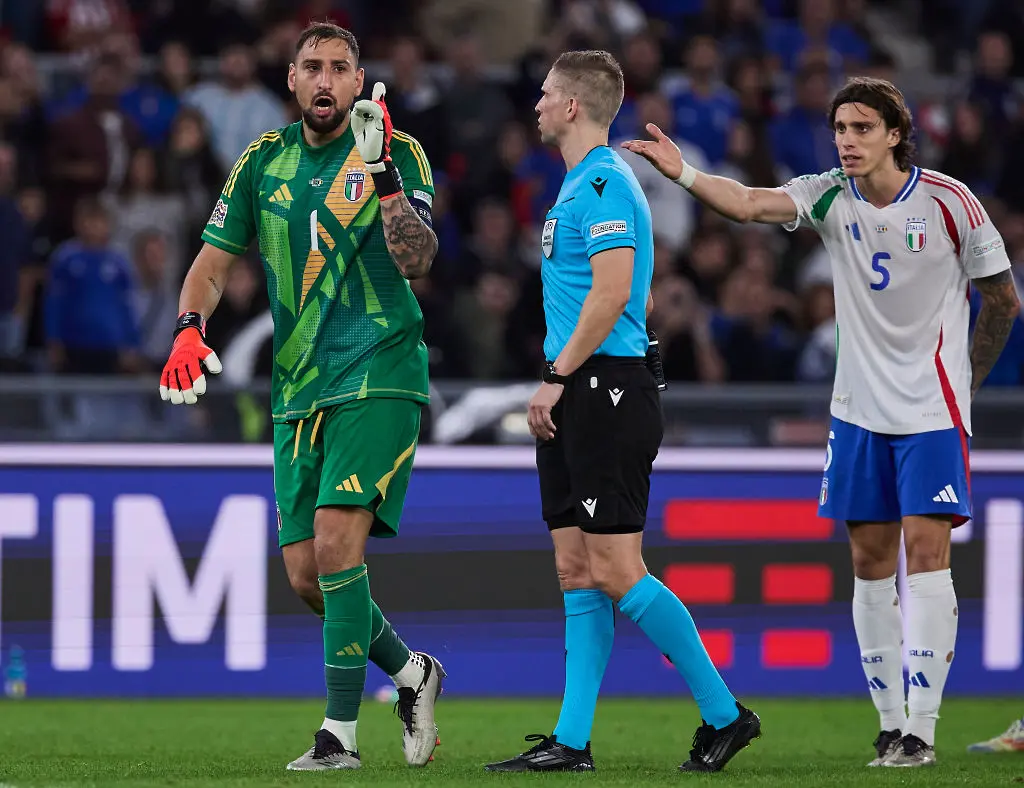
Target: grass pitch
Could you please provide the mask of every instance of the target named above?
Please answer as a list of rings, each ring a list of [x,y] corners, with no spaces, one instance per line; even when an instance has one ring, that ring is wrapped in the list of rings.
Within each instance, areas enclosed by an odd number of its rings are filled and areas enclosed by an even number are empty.
[[[686,757],[698,714],[689,700],[603,700],[599,703],[593,743],[597,772],[578,775],[508,775],[483,773],[482,764],[525,750],[524,734],[550,731],[557,716],[558,702],[442,699],[437,709],[442,741],[431,764],[421,770],[407,768],[401,756],[400,725],[388,706],[367,699],[360,716],[359,742],[364,767],[357,772],[288,773],[283,766],[308,748],[322,716],[322,703],[314,701],[55,701],[35,699],[0,703],[0,786],[249,786],[347,785],[370,786],[515,786],[524,785],[623,786],[687,784],[799,788],[814,786],[1006,786],[1024,784],[1024,755],[967,755],[965,745],[997,734],[1024,711],[1024,699],[946,700],[939,728],[937,768],[916,770],[866,769],[878,720],[868,698],[846,701],[749,700],[762,719],[763,737],[736,757],[723,774],[683,775],[675,768]]]

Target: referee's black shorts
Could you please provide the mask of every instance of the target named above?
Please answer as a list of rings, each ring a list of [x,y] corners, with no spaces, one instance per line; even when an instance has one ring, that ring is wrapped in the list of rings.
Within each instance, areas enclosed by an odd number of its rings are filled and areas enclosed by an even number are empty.
[[[543,517],[551,530],[576,525],[587,533],[631,533],[643,531],[646,520],[652,465],[664,436],[660,396],[654,379],[642,358],[593,356],[572,375],[551,415],[557,429],[553,440],[538,440],[536,456],[539,475]]]

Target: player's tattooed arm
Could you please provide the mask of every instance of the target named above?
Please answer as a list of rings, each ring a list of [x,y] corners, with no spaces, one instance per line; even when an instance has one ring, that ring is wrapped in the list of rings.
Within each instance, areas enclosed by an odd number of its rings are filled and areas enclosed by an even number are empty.
[[[428,273],[438,249],[438,240],[432,229],[422,221],[404,194],[400,194],[395,197],[381,202],[381,212],[386,243],[397,268],[406,279],[414,279],[423,277]]]
[[[971,387],[972,397],[976,393],[996,362],[1006,343],[1014,322],[1020,312],[1020,303],[1013,277],[1009,269],[994,275],[972,280],[972,284],[981,293],[982,303],[975,325],[971,353],[972,382]]]

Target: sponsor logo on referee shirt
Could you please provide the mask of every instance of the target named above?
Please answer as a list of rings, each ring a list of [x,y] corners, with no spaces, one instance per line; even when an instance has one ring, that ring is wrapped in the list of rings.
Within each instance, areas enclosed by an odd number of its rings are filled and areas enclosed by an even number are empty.
[[[624,221],[609,221],[600,223],[591,226],[590,231],[590,238],[596,238],[607,234],[624,233],[627,231],[627,223]]]
[[[552,255],[555,229],[558,219],[547,219],[544,224],[542,234],[542,250],[545,257],[549,259]]]

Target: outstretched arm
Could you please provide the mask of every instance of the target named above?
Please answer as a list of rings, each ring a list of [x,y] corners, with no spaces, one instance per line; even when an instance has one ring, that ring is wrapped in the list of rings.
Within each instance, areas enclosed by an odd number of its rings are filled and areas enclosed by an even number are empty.
[[[647,159],[666,177],[688,190],[697,199],[720,214],[734,221],[745,223],[752,221],[773,224],[784,224],[797,219],[797,208],[792,198],[780,189],[750,188],[734,180],[701,172],[684,162],[679,147],[652,122],[645,126],[655,141],[635,140],[622,143],[622,147]]]
[[[972,372],[971,393],[973,397],[995,364],[1006,343],[1014,322],[1020,312],[1020,302],[1011,271],[1007,269],[997,274],[972,280],[972,284],[981,293],[982,303],[975,325],[971,350],[971,364]]]

